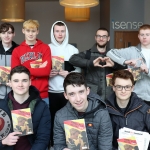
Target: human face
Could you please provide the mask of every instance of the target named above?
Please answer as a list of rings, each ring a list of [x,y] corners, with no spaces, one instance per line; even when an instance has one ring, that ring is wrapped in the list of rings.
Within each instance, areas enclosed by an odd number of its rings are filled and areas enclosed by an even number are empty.
[[[75,86],[71,85],[68,85],[66,88],[66,92],[64,94],[65,98],[68,99],[72,106],[79,112],[85,112],[88,106],[88,104],[87,95],[88,95],[90,90],[83,85],[79,86],[73,85]]]
[[[12,33],[12,29],[10,27],[9,30],[5,32],[0,33],[0,37],[2,41],[3,44],[11,44],[12,42],[12,40],[15,35],[15,33]]]
[[[65,26],[61,26],[55,25],[54,28],[54,36],[57,42],[60,44],[64,41],[66,34],[66,27]]]
[[[116,99],[121,102],[126,101],[128,101],[130,98],[131,94],[133,90],[133,85],[131,80],[129,79],[116,78],[115,83],[113,87],[113,91],[114,91],[116,95]],[[117,90],[118,89],[114,87],[118,85],[121,86],[132,86],[131,90],[127,91],[126,89],[125,91],[125,87],[124,89],[123,87],[121,91]]]
[[[139,31],[139,33],[138,37],[140,41],[142,46],[145,47],[150,46],[150,29],[147,29],[143,30],[143,29]]]
[[[31,82],[28,75],[25,73],[15,73],[11,76],[10,85],[12,88],[14,95],[15,96],[22,96],[24,97],[28,95],[29,93],[29,87],[31,84]]]
[[[26,29],[27,28],[23,29],[22,30],[23,34],[25,35],[25,39],[27,44],[30,43],[35,43],[37,36],[39,32],[40,31],[36,28],[32,28]]]
[[[102,30],[98,30],[95,36],[95,39],[97,44],[100,48],[104,48],[110,39],[110,38],[107,31]]]

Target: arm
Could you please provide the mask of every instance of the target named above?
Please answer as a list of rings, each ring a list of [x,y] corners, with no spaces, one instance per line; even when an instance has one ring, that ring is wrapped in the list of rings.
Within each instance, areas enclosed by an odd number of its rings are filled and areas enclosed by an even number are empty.
[[[48,45],[46,45],[44,51],[43,49],[42,61],[43,63],[47,62],[45,67],[41,68],[30,68],[32,67],[29,68],[31,75],[38,77],[45,76],[49,76],[51,67],[51,54],[50,49]]]
[[[85,59],[86,53],[85,55],[86,52],[85,50],[85,52],[80,52],[79,54],[75,54],[73,55],[72,56],[69,60],[69,62],[73,65],[78,67],[85,68],[91,66],[89,67],[94,67],[93,62],[94,59],[89,58],[91,59],[89,60],[90,59]]]
[[[53,136],[54,144],[54,149],[57,150],[62,150],[66,148],[67,148],[66,141],[65,133],[64,128],[61,124],[59,120],[58,114],[57,112],[55,117],[54,124],[54,131],[53,129],[54,133],[54,138]]]
[[[112,140],[113,134],[111,121],[107,110],[103,110],[99,113],[101,114],[100,119],[99,133],[98,136],[98,150],[112,150]]]
[[[114,62],[116,62],[121,65],[124,65],[124,62],[127,60],[134,59],[133,57],[132,59],[131,52],[134,50],[133,47],[128,47],[130,48],[116,49],[112,49],[109,51],[108,51],[106,55],[111,58]]]
[[[43,104],[46,106],[43,108],[43,112],[39,112],[39,114],[42,114],[40,118],[40,121],[38,125],[37,132],[33,134],[37,134],[35,136],[35,140],[32,146],[31,150],[45,150],[48,146],[50,138],[50,131],[51,127],[50,114],[49,110],[46,104]],[[37,110],[39,108],[38,106]],[[37,111],[36,112],[37,114]]]
[[[13,51],[11,59],[11,68],[13,68],[19,65],[21,65],[21,63],[18,55],[19,47],[17,49],[16,47]]]

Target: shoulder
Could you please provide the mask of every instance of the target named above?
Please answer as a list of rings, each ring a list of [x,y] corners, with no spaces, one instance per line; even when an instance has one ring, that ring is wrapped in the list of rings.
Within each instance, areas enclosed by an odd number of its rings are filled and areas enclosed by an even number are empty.
[[[70,44],[67,45],[68,50],[72,52],[73,53],[78,53],[79,51],[76,47]]]

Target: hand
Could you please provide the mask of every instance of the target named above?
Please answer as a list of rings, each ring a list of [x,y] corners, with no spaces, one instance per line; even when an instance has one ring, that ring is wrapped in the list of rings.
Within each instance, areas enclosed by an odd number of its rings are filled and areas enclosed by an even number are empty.
[[[136,67],[137,63],[138,60],[142,60],[142,58],[137,58],[139,59],[135,59],[127,60],[126,59],[125,64],[131,66]]]
[[[105,61],[104,58],[100,57],[96,58],[93,62],[94,66],[97,67],[102,67],[104,66],[100,65],[100,62],[104,62]]]
[[[140,67],[141,71],[147,73],[148,75],[149,70],[144,62],[142,60],[142,63]]]
[[[71,149],[65,148],[62,150],[69,150]]]
[[[16,135],[20,135],[23,133],[19,132],[13,132],[9,134],[6,138],[2,140],[2,144],[4,145],[8,145],[11,146],[16,144],[19,138],[20,137]]]
[[[52,70],[51,71],[49,76],[51,77],[55,77],[54,76],[58,75],[58,71],[54,69]]]
[[[102,67],[113,67],[114,66],[114,62],[108,57],[104,57],[104,59],[106,63],[107,64]]]
[[[46,61],[40,65],[39,68],[43,68],[46,67],[48,62]]]
[[[69,72],[64,70],[60,70],[59,73],[59,75],[63,76],[65,78],[69,73]]]

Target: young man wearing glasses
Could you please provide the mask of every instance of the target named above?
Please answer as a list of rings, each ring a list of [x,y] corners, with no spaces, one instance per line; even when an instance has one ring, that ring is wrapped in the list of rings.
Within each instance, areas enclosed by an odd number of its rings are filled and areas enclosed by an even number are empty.
[[[110,38],[108,30],[105,28],[100,28],[96,31],[95,40],[96,42],[90,50],[87,50],[78,54],[74,54],[70,59],[69,62],[75,66],[80,67],[84,70],[86,80],[88,85],[91,89],[91,90],[99,95],[105,100],[107,95],[109,95],[110,94],[112,90],[111,87],[106,87],[106,75],[113,72],[115,70],[125,68],[117,64],[113,64],[115,63],[108,57],[106,57],[106,53],[107,53],[109,49],[107,46],[108,41],[109,43]]]
[[[113,129],[113,145],[114,149],[118,149],[117,138],[118,140],[119,134],[119,129],[125,127],[140,131],[150,132],[150,106],[145,103],[136,95],[137,94],[133,92],[134,84],[134,79],[132,73],[131,73],[127,70],[125,70],[115,71],[112,80],[112,84],[114,93],[111,95],[110,96],[106,102],[107,103],[107,107],[109,112],[112,123]]]
[[[127,66],[129,67],[127,68],[139,67],[141,67],[140,68],[142,72],[142,79],[137,81],[135,85],[134,92],[141,98],[149,105],[150,105],[150,70],[149,72],[150,66],[150,25],[146,24],[144,25],[143,25],[139,28],[139,32],[138,37],[140,41],[140,44],[135,47],[136,46],[127,47],[129,48],[115,49],[111,49],[107,54],[108,58],[109,57],[115,62],[122,65]]]

